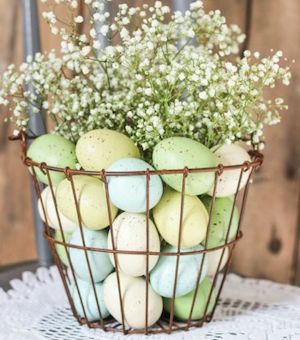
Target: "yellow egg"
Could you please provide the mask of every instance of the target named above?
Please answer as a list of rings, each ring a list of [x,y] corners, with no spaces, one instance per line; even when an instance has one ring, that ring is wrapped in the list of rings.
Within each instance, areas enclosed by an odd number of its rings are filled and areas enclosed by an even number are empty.
[[[178,243],[180,219],[181,195],[182,194],[168,188],[163,195],[159,203],[153,210],[153,215],[155,223],[162,237],[170,244],[177,247]],[[205,239],[208,222],[208,214],[205,207],[198,197],[185,195],[184,198],[184,206],[182,224],[182,230],[181,247],[184,248],[192,247],[199,244]]]
[[[75,191],[78,204],[83,225],[90,229],[98,230],[107,227],[109,224],[109,218],[104,185],[98,178],[82,175],[73,176]],[[56,197],[59,210],[67,217],[74,222],[79,224],[72,188],[71,183],[68,179],[64,179],[57,187],[56,192]],[[117,213],[117,208],[111,204],[110,205],[112,219],[114,219]]]
[[[129,137],[116,131],[105,129],[96,129],[84,134],[79,140],[76,146],[76,155],[79,162],[85,170],[98,171],[108,168],[111,164],[120,159],[129,157],[138,158],[141,156],[137,147]]]

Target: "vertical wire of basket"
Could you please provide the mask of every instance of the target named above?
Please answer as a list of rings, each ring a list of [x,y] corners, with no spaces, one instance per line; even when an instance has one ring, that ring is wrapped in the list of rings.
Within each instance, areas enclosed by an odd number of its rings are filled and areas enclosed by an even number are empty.
[[[234,248],[237,242],[242,236],[240,229],[245,210],[250,181],[254,172],[262,163],[262,155],[252,152],[253,161],[230,167],[219,166],[213,169],[188,169],[168,170],[137,172],[131,172],[114,174],[101,170],[97,172],[91,172],[82,170],[60,169],[49,166],[44,163],[38,164],[26,157],[27,146],[25,133],[11,139],[21,141],[22,162],[29,168],[32,178],[37,197],[40,200],[45,222],[45,228],[44,233],[49,242],[54,259],[59,271],[70,305],[73,314],[80,324],[85,324],[91,328],[100,328],[105,331],[118,332],[125,334],[136,334],[171,333],[177,330],[188,330],[192,327],[201,327],[204,323],[212,320],[230,265]],[[125,251],[116,247],[114,235],[114,228],[111,210],[108,183],[108,176],[144,176],[146,180],[146,247],[145,251]],[[178,241],[175,253],[153,252],[149,250],[149,224],[151,213],[149,206],[150,185],[152,176],[165,174],[178,175],[182,177],[182,187],[180,199],[180,214],[178,230]],[[203,249],[199,251],[183,252],[181,247],[182,239],[186,181],[190,173],[212,172],[214,176],[214,184],[206,235]],[[112,243],[112,249],[98,249],[87,246],[83,230],[84,230],[78,197],[74,183],[73,175],[95,176],[101,180],[104,187],[106,204]],[[124,309],[122,286],[118,257],[122,254],[144,256],[146,261],[145,282],[145,317],[144,327],[140,329],[134,329],[126,325],[126,317]],[[150,285],[149,270],[149,256],[173,256],[176,260],[173,290],[171,301],[171,307],[169,313],[163,312],[162,316],[153,326],[149,326],[149,289]],[[111,317],[104,319],[101,310],[89,254],[94,253],[107,253],[112,255],[114,259],[118,290],[115,295],[119,303],[122,323],[118,322]],[[224,243],[217,247],[211,248],[207,246],[212,222],[212,213],[214,209],[216,198],[217,187],[223,173],[238,168],[240,172],[236,190],[232,200],[232,206]],[[63,172],[70,183],[75,204],[79,230],[81,236],[82,246],[72,244],[66,241],[65,231],[60,216],[51,174],[55,172]],[[190,308],[187,320],[180,320],[175,317],[174,311],[180,260],[184,256],[202,254]],[[93,297],[96,305],[99,318],[95,321],[90,321],[76,275],[75,266],[69,252],[71,248],[77,249],[83,253],[87,266],[91,284]],[[221,252],[208,295],[202,317],[196,320],[193,319],[193,312],[196,306],[200,280],[203,274],[204,264],[207,254],[217,250]],[[36,171],[37,169],[41,170],[47,177],[51,195],[53,200],[62,240],[55,239],[47,218],[46,205],[43,201]],[[238,199],[240,195],[240,217],[234,239],[229,239],[235,207]],[[83,316],[80,316],[73,299],[71,289],[76,290]],[[58,246],[63,247],[66,253],[68,266],[64,264],[60,258],[57,250]],[[243,174],[248,176],[244,189],[240,191]],[[221,269],[226,249],[228,249],[228,259],[222,271]],[[216,297],[211,309],[212,295]]]

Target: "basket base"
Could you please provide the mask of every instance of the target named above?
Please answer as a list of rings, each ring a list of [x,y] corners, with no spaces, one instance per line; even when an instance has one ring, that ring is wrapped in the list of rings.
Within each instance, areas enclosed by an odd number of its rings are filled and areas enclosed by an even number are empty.
[[[204,318],[195,321],[191,320],[190,323],[182,321],[178,321],[174,320],[171,326],[169,322],[169,318],[167,315],[163,315],[161,319],[152,326],[147,331],[143,328],[144,329],[123,328],[122,324],[111,318],[104,321],[104,327],[98,322],[93,322],[89,323],[83,318],[78,320],[81,325],[86,325],[90,328],[95,329],[101,329],[106,332],[123,333],[124,335],[141,334],[145,335],[150,334],[157,334],[164,333],[168,334],[172,333],[176,331],[187,331],[193,328],[201,328],[205,322],[210,322],[212,318],[209,314]]]

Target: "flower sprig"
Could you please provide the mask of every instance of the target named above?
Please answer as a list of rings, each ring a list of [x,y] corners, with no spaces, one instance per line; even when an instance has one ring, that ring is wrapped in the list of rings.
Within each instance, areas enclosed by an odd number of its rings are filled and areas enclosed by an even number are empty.
[[[266,99],[265,89],[274,87],[278,81],[288,86],[291,76],[289,68],[280,66],[283,55],[280,51],[265,59],[258,52],[245,51],[243,58],[236,56],[245,37],[237,25],[228,25],[219,10],[206,13],[202,1],[194,1],[186,13],[177,12],[171,13],[170,8],[157,0],[153,6],[145,4],[139,7],[130,7],[126,4],[119,5],[115,18],[111,18],[104,3],[96,0],[84,0],[90,16],[86,19],[77,14],[78,0],[40,0],[49,4],[49,11],[42,13],[53,33],[61,37],[61,57],[53,51],[31,57],[17,69],[13,64],[3,75],[0,85],[0,104],[10,107],[12,114],[8,119],[16,124],[17,129],[26,129],[28,125],[28,106],[32,107],[37,115],[43,108],[55,122],[54,132],[76,142],[81,135],[95,128],[108,128],[120,131],[128,135],[146,152],[150,152],[159,141],[165,138],[178,135],[193,138],[210,147],[244,139],[257,148],[263,147],[263,126],[277,124],[280,120],[280,111],[287,109],[282,98]],[[67,19],[57,16],[58,6],[66,6],[68,11]],[[99,35],[107,38],[110,43],[107,47],[101,46]],[[78,25],[87,24],[87,33],[78,33]],[[27,84],[35,89],[31,92],[27,90]]]

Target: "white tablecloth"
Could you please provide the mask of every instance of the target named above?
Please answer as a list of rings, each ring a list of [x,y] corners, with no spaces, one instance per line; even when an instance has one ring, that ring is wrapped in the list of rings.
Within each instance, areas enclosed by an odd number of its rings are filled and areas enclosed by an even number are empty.
[[[188,332],[178,332],[171,335],[131,336],[124,336],[120,334],[105,333],[100,330],[91,330],[84,326],[80,326],[72,316],[56,267],[51,267],[50,269],[40,268],[36,274],[28,272],[23,273],[22,280],[16,279],[11,281],[12,289],[7,292],[0,289],[0,340],[96,340],[117,339],[160,340],[164,339],[211,340],[300,340],[300,288],[293,287],[262,280],[248,279],[243,279],[233,274],[229,275],[222,294],[221,304],[216,311],[215,320],[199,329],[193,329]]]

